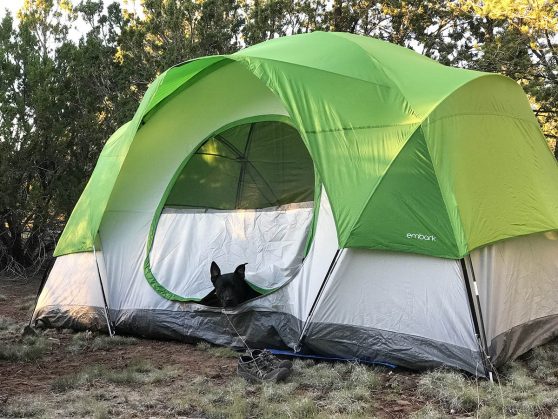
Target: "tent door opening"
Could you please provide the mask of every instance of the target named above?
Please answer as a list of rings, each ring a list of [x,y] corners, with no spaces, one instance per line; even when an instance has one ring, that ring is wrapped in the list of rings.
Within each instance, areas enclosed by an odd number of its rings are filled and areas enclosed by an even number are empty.
[[[204,141],[177,172],[162,205],[148,257],[149,273],[160,288],[154,287],[159,293],[172,300],[201,302],[213,289],[209,270],[211,262],[215,261],[224,273],[233,272],[238,265],[246,263],[246,280],[251,287],[261,294],[269,294],[294,278],[300,269],[311,232],[314,209],[315,178],[313,162],[297,130],[284,122],[274,121],[244,123],[214,134]]]

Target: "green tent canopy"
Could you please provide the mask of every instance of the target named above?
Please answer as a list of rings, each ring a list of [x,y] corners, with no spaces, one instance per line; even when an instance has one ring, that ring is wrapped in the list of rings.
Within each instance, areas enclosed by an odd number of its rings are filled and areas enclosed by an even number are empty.
[[[169,98],[192,85],[208,74],[234,61],[241,63],[279,97],[287,109],[294,128],[299,132],[310,154],[330,199],[335,218],[340,246],[403,251],[459,259],[475,248],[507,238],[558,228],[558,196],[550,180],[556,175],[556,165],[521,87],[504,76],[446,67],[404,48],[374,39],[341,33],[317,33],[277,39],[242,50],[229,56],[206,57],[176,66],[163,73],[152,83],[132,120],[113,135],[103,151],[91,179],[70,218],[54,255],[90,251],[114,184],[136,135]]]

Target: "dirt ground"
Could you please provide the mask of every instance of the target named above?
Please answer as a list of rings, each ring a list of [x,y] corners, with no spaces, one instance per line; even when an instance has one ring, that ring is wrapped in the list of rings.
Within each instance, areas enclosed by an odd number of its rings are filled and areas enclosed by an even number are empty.
[[[178,402],[172,398],[183,392],[187,393],[191,385],[200,385],[201,380],[208,380],[212,387],[224,391],[229,387],[239,384],[235,374],[236,360],[230,353],[221,354],[218,349],[204,345],[192,345],[176,342],[136,339],[134,344],[110,345],[95,349],[95,345],[85,343],[77,350],[69,350],[76,342],[87,341],[87,334],[76,334],[67,330],[47,330],[42,337],[46,339],[47,349],[33,360],[0,360],[0,416],[41,416],[144,417],[167,417],[178,416],[189,417],[230,416],[221,412],[205,413],[196,401]],[[365,400],[366,406],[373,406],[373,416],[389,418],[403,418],[424,407],[425,401],[415,393],[419,374],[396,370],[392,371],[382,369],[373,371],[378,380],[375,390],[363,396],[373,398],[373,403]],[[105,371],[123,371],[138,360],[148,363],[151,371],[173,371],[155,382],[121,380],[123,385],[117,380],[81,379],[87,385],[74,385],[81,390],[76,396],[86,400],[93,393],[100,405],[89,410],[59,410],[58,402],[69,403],[55,391],[67,377],[77,377],[85,368],[97,367]],[[38,285],[37,280],[19,281],[0,278],[0,317],[17,324],[17,332],[0,335],[0,346],[22,344],[20,330],[30,318]],[[321,389],[298,387],[295,393],[309,391],[316,406],[305,407],[308,411],[300,410],[300,416],[339,416],[331,411],[320,411],[319,395],[314,394]],[[240,410],[231,410],[230,417],[257,416],[249,406]],[[249,393],[261,394],[257,386],[241,387]],[[146,392],[151,404],[143,405],[135,399],[141,399]],[[105,400],[104,393],[113,395],[114,399]],[[25,410],[26,406],[35,405],[35,401],[41,405]],[[372,412],[367,408],[364,412],[366,417]],[[326,365],[331,370],[334,366]]]

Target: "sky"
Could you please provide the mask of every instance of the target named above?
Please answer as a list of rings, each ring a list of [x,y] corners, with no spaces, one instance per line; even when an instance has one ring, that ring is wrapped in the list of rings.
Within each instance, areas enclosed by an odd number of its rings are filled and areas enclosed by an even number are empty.
[[[17,19],[17,13],[23,6],[26,0],[0,0],[0,19],[5,16],[7,10]],[[137,12],[141,11],[141,0],[102,0],[106,10],[107,5],[117,1],[121,4],[122,9],[127,9],[131,11],[133,10]],[[77,42],[87,30],[87,25],[79,18],[74,24],[69,33],[69,38],[74,41]],[[71,0],[72,3],[77,4],[82,0]],[[138,15],[142,17],[142,14]]]
[[[13,15],[20,8],[21,8],[24,2],[24,0],[0,0],[0,16],[4,16],[5,14],[5,9],[8,9]]]
[[[0,0],[0,17],[3,17],[5,14],[5,10],[8,9],[14,16],[18,10],[23,6],[25,0]],[[124,7],[130,8],[137,7],[139,8],[140,0],[118,0],[119,3]],[[104,2],[105,6],[111,3],[116,0],[105,0]],[[80,0],[72,0],[73,3],[78,3]]]

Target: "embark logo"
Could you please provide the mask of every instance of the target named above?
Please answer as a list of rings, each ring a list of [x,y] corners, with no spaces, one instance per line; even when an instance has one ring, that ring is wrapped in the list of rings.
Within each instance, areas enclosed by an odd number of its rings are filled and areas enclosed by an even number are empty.
[[[407,233],[406,237],[408,238],[406,239],[412,239],[426,241],[433,241],[433,242],[437,240],[436,236],[432,235],[427,235],[415,233]]]

